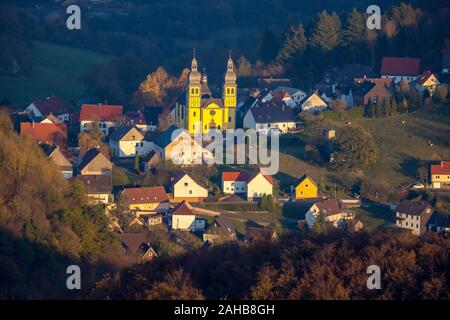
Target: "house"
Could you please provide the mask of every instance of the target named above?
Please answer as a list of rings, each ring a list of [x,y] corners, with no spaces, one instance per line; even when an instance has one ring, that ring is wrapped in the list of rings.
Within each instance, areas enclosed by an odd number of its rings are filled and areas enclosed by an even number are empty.
[[[176,202],[186,201],[193,202],[201,202],[208,197],[208,190],[204,187],[191,178],[188,174],[181,172],[174,176],[171,182],[173,193],[173,201]]]
[[[122,198],[124,202],[133,213],[138,217],[149,215],[165,213],[169,210],[169,198],[163,186],[158,186],[156,187],[128,188],[124,189],[122,192]]]
[[[432,165],[431,168],[431,180],[432,188],[437,189],[446,189],[450,188],[450,161],[441,161],[439,165]]]
[[[427,230],[428,231],[432,231],[440,233],[445,235],[446,236],[450,236],[450,215],[448,214],[439,214],[435,212],[431,215],[431,216],[426,226]]]
[[[400,82],[400,81],[405,80],[409,82],[416,80],[418,78],[420,71],[421,60],[418,58],[396,57],[384,57],[382,61],[381,70],[380,74],[382,78],[393,78],[396,84]]]
[[[305,216],[307,223],[309,228],[312,228],[316,220],[319,215],[323,215],[326,221],[331,222],[336,227],[338,227],[342,221],[354,219],[354,213],[350,211],[340,199],[331,198],[333,199],[322,199],[313,203],[313,204],[307,212]]]
[[[147,239],[147,233],[122,233],[120,236],[122,245],[125,253],[131,256],[134,256],[144,261],[150,261],[158,257],[156,253],[150,245]]]
[[[309,176],[305,173],[300,179],[298,183],[295,188],[295,199],[299,200],[313,198],[317,198],[318,196],[318,186],[316,182]]]
[[[34,100],[24,111],[29,112],[36,118],[45,118],[51,115],[55,116],[62,122],[69,122],[69,112],[62,101],[57,97],[52,95],[45,98],[41,99]]]
[[[323,129],[322,132],[322,137],[323,137],[328,140],[332,140],[336,138],[336,131],[333,129]]]
[[[421,74],[414,83],[415,85],[416,90],[423,93],[428,92],[431,97],[434,93],[435,89],[440,85],[440,83],[436,75],[428,70]]]
[[[105,136],[109,134],[109,129],[113,127],[118,127],[121,120],[123,116],[123,105],[97,105],[83,104],[81,107],[80,115],[79,119],[80,123],[80,132],[88,131],[93,123],[98,122],[101,129]]]
[[[79,165],[77,170],[79,175],[112,175],[112,169],[113,165],[106,156],[101,153],[98,149],[94,148],[87,151],[84,155],[80,164]]]
[[[133,157],[137,154],[139,156],[148,154],[151,150],[152,144],[149,142],[144,140],[144,135],[134,126],[126,125],[116,129],[110,134],[109,139],[109,148],[114,157],[121,158]]]
[[[244,242],[245,242],[249,244],[253,244],[259,242],[271,242],[277,239],[278,237],[275,231],[276,230],[265,229],[267,228],[248,227],[246,233],[244,237]]]
[[[450,72],[450,55],[443,55],[442,60],[442,69],[441,73],[444,74],[449,74]]]
[[[249,174],[241,172],[222,172],[222,190],[224,194],[247,194],[247,183],[249,176]]]
[[[55,124],[62,123],[62,121],[57,118],[57,117],[52,114],[51,114],[47,116],[40,121],[38,122],[41,123],[51,123]]]
[[[57,124],[52,123],[48,123],[20,122],[20,135],[26,136],[26,137],[39,143],[40,144],[57,145],[61,147],[65,146],[67,141],[67,128],[66,124],[61,123]]]
[[[247,180],[247,200],[251,201],[253,200],[257,200],[261,198],[265,195],[266,196],[273,195],[273,180],[271,176],[263,174],[261,171],[256,173],[249,176]]]
[[[144,133],[148,131],[153,131],[157,129],[159,122],[159,118],[163,111],[163,107],[159,106],[146,106],[143,110],[133,111],[127,111],[125,114],[125,120],[128,125],[137,127],[140,131]]]
[[[144,172],[147,173],[151,171],[159,162],[160,164],[161,159],[157,153],[153,150],[151,152],[147,154],[143,161],[144,168]]]
[[[371,102],[375,104],[384,100],[385,99],[390,99],[393,95],[386,87],[374,82],[365,81],[365,82],[355,85],[352,90],[354,99],[354,105],[365,106]]]
[[[300,105],[302,112],[306,112],[311,113],[318,111],[322,111],[328,108],[328,104],[319,96],[317,92],[313,92],[313,93],[308,96],[307,96],[300,101]]]
[[[182,203],[177,206],[174,210],[172,214],[171,225],[173,230],[192,231],[192,232],[203,231],[205,230],[206,223],[205,219],[197,219],[194,208],[187,201],[183,201]]]
[[[254,129],[259,132],[267,133],[271,130],[277,130],[280,132],[285,133],[296,128],[296,124],[294,115],[291,109],[283,104],[281,106],[271,103],[261,103],[250,109],[249,109],[244,118],[243,123],[244,129]]]
[[[293,100],[289,93],[285,91],[279,91],[276,93],[274,93],[274,97],[273,97],[272,101],[280,102],[290,108],[293,109],[297,107],[297,103]]]
[[[108,175],[78,175],[75,179],[83,184],[85,194],[88,199],[91,203],[100,203],[107,204],[113,202],[112,189],[112,177]]]
[[[301,100],[305,98],[307,95],[303,90],[295,88],[283,86],[281,86],[276,88],[273,92],[276,96],[279,92],[283,92],[288,94],[291,101],[292,100],[295,104],[294,108],[298,106]],[[286,105],[291,106],[289,101]]]
[[[395,210],[396,212],[396,225],[401,228],[411,230],[412,234],[420,236],[426,232],[426,226],[433,212],[433,210],[430,204],[424,201],[402,200]]]
[[[203,241],[211,243],[222,243],[226,241],[232,241],[237,239],[236,230],[225,216],[221,215],[216,218],[206,230],[203,234]]]
[[[73,166],[72,164],[63,153],[60,148],[59,149],[56,145],[50,146],[44,145],[46,146],[44,150],[46,154],[58,167],[60,171],[65,179],[69,179],[72,178],[73,174]]]
[[[186,129],[179,129],[174,126],[172,126],[165,131],[159,134],[154,140],[152,148],[162,160],[167,161],[171,160],[174,164],[185,166],[207,163],[212,163],[213,158],[213,154],[209,151],[205,149],[196,141],[192,137]]]
[[[160,118],[164,111],[163,107],[159,106],[146,106],[148,107],[144,107],[144,116],[147,126],[148,130],[156,130],[158,127]]]

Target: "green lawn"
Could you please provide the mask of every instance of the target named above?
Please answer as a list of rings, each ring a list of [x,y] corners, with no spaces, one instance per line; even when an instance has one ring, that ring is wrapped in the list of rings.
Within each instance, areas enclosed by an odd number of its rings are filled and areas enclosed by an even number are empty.
[[[107,55],[92,51],[72,47],[53,44],[34,40],[32,50],[33,69],[30,77],[14,77],[0,76],[0,99],[6,98],[12,102],[15,107],[23,108],[32,100],[39,97],[44,97],[50,94],[54,94],[58,96],[68,103],[74,105],[76,101],[85,96],[85,90],[78,78],[87,70],[97,65],[105,63],[114,57]]]
[[[369,232],[374,230],[378,228],[383,228],[393,226],[395,222],[394,216],[394,212],[388,209],[378,206],[373,205],[369,205],[364,207],[358,208],[352,208],[356,215],[356,219],[361,221],[364,225],[364,229]]]
[[[366,170],[353,173],[349,172],[341,173],[330,170],[328,164],[318,165],[305,158],[305,150],[308,145],[315,145],[320,134],[321,128],[330,128],[337,129],[347,125],[348,120],[327,117],[323,120],[308,124],[304,132],[300,134],[283,136],[280,142],[280,169],[276,177],[279,181],[281,187],[285,188],[295,183],[297,178],[308,172],[317,182],[322,178],[337,183],[338,190],[344,183],[346,186],[362,176],[375,180],[383,180],[392,185],[395,190],[409,185],[416,180],[417,168],[423,163],[429,167],[431,161],[438,161],[442,159],[450,159],[450,117],[438,107],[423,109],[414,113],[398,115],[390,118],[369,119],[365,118],[355,118],[351,120],[352,125],[360,125],[371,133],[379,150],[379,158],[376,164]]]

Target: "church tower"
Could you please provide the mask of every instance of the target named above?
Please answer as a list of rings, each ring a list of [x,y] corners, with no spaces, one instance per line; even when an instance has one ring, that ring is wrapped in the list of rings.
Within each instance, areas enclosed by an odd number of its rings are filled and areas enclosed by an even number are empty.
[[[231,50],[227,64],[227,70],[225,75],[225,79],[223,91],[223,101],[225,109],[225,113],[226,119],[223,121],[227,123],[227,128],[231,129],[235,129],[236,117],[237,93],[237,84],[236,82],[237,78],[236,74],[234,70],[234,64],[231,55]]]
[[[195,55],[195,48],[194,50],[194,54],[191,65],[191,70],[189,74],[188,82],[187,95],[187,108],[186,112],[188,121],[187,122],[187,128],[190,133],[193,134],[201,128],[199,124],[200,120],[200,114],[201,96],[202,76],[198,69],[198,64]]]

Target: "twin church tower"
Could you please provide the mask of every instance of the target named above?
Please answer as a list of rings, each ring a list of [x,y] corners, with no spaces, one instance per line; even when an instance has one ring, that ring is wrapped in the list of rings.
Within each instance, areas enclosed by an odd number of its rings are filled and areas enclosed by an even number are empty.
[[[206,133],[212,129],[222,130],[235,128],[236,122],[237,88],[237,77],[234,68],[234,64],[230,54],[224,79],[222,97],[214,97],[209,87],[206,72],[200,73],[198,69],[198,64],[194,52],[186,90],[186,95],[182,95],[176,104],[175,111],[176,121],[179,126],[188,130],[190,134],[201,133]]]

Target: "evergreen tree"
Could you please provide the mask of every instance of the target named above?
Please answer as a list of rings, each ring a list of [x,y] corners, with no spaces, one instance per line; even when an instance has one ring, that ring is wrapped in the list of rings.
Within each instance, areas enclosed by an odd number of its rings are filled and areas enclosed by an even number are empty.
[[[308,41],[305,35],[305,31],[303,25],[301,24],[297,27],[291,27],[286,38],[282,48],[277,57],[277,63],[285,64],[298,57],[304,52],[308,44]]]
[[[390,104],[391,108],[390,109],[390,113],[391,115],[395,115],[397,112],[398,107],[397,104],[395,96],[394,95],[391,99],[391,103]]]
[[[243,56],[241,56],[238,61],[237,63],[236,74],[240,77],[251,76],[252,72],[252,66],[250,62]]]
[[[261,199],[259,204],[259,208],[262,210],[267,210],[267,196],[264,194]]]
[[[139,171],[140,167],[139,165],[140,163],[140,159],[138,154],[136,152],[134,159],[134,168],[135,172],[139,173],[140,169]]]
[[[260,59],[267,64],[271,62],[276,58],[279,51],[279,42],[276,36],[273,31],[269,28],[266,28],[262,36],[262,40],[259,55]]]
[[[352,12],[348,15],[346,28],[343,32],[343,39],[346,46],[352,46],[362,43],[365,39],[366,29],[364,17],[361,13],[358,12],[356,8],[353,8]]]
[[[340,19],[335,11],[330,15],[324,10],[319,16],[319,20],[316,25],[312,37],[312,44],[317,47],[326,52],[334,50],[341,42],[342,38],[341,23]]]

